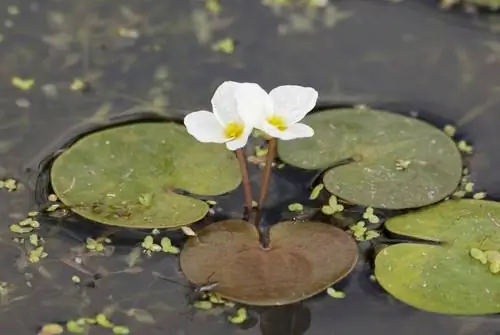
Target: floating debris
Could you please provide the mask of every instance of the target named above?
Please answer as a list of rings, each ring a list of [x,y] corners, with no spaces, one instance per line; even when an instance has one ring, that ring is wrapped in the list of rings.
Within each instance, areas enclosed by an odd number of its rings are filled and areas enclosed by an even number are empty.
[[[340,212],[344,210],[344,206],[342,204],[338,204],[337,197],[333,195],[329,198],[329,202],[328,205],[326,205],[322,206],[321,210],[323,214],[328,215],[332,215],[336,213]]]

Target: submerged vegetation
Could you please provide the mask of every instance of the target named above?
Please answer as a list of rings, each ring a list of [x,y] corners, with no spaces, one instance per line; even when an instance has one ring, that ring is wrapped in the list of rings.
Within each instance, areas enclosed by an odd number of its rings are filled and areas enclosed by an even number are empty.
[[[499,313],[500,273],[498,179],[491,166],[499,165],[491,137],[496,134],[498,100],[498,26],[496,1],[361,1],[355,2],[275,0],[241,4],[210,0],[183,3],[129,0],[121,5],[92,0],[66,4],[56,1],[8,6],[4,11],[0,31],[0,92],[0,207],[5,230],[0,231],[1,264],[0,303],[5,328],[20,334],[140,334],[241,333],[259,323],[261,334],[304,334],[311,324],[326,333],[358,329],[337,316],[356,313],[358,320],[384,320],[372,333],[387,333],[401,322],[418,322],[419,327],[435,327],[434,318],[443,318],[443,332],[483,333],[497,318],[472,319],[424,314],[417,310],[452,315],[486,315]],[[269,87],[291,82],[318,87],[319,95],[311,88],[284,85],[268,94],[254,83],[238,93],[233,88],[221,93],[212,111],[193,121],[185,112],[207,107],[208,94],[228,78],[258,81]],[[396,30],[384,31],[386,19],[394,19]],[[463,16],[460,7],[479,14]],[[458,11],[436,11],[438,5]],[[58,138],[48,148],[40,149],[53,138]],[[474,26],[474,33],[457,25]]]

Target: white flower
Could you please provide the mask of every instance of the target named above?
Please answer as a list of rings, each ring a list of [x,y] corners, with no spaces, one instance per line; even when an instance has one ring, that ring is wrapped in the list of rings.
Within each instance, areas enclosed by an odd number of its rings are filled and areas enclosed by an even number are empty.
[[[250,87],[241,87],[237,93],[237,97],[240,115],[252,114],[259,120],[255,123],[255,127],[265,132],[270,136],[284,140],[289,140],[300,138],[312,137],[315,131],[309,126],[299,122],[313,109],[316,104],[318,96],[318,92],[314,88],[291,85],[280,86],[271,90],[269,94],[258,85]]]
[[[241,148],[245,146],[256,122],[260,121],[258,115],[245,106],[241,107],[237,96],[245,96],[244,93],[252,95],[256,91],[261,90],[259,85],[251,83],[241,83],[230,81],[226,81],[217,88],[211,100],[213,113],[208,111],[198,111],[190,113],[183,119],[188,132],[200,142],[225,143],[228,149],[233,151]],[[241,90],[243,94],[238,94]]]

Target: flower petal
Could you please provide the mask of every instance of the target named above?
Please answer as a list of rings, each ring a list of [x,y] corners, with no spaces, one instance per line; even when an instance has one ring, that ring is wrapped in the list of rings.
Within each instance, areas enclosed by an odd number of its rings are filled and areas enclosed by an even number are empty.
[[[188,133],[194,137],[201,142],[208,143],[206,142],[223,143],[228,140],[224,137],[224,128],[219,122],[214,114],[210,112],[206,111],[196,111],[198,112],[193,112],[185,116],[184,123],[187,129]]]
[[[226,145],[229,150],[234,151],[238,149],[242,148],[247,144],[248,140],[253,128],[251,127],[246,127],[241,135],[237,138],[233,140],[226,142]]]
[[[260,86],[254,83],[242,83],[238,88],[236,92],[236,98],[238,109],[238,113],[243,121],[250,126],[254,126],[264,121],[266,117],[273,115],[273,103],[267,92]]]
[[[281,138],[283,132],[279,130],[279,129],[267,122],[264,122],[260,124],[258,128],[266,133],[270,136],[276,138]]]
[[[263,124],[262,129],[264,131],[270,136],[284,140],[292,140],[294,139],[311,137],[314,135],[314,130],[309,126],[305,124],[301,123],[297,123],[292,125],[285,130],[281,131],[274,126],[266,122]]]
[[[237,111],[236,91],[242,83],[231,81],[225,81],[217,88],[211,100],[212,108],[215,115],[218,121],[224,126],[232,122],[237,122],[242,121]]]
[[[305,124],[301,123],[295,123],[287,128],[287,129],[281,132],[281,136],[280,139],[285,140],[289,140],[301,138],[306,138],[314,136],[314,132],[313,128]]]
[[[312,110],[316,104],[318,96],[318,92],[314,89],[310,87],[305,87],[293,85],[285,85],[274,88],[269,94],[273,102],[276,114],[285,118],[286,122],[289,126],[302,120],[308,112]]]

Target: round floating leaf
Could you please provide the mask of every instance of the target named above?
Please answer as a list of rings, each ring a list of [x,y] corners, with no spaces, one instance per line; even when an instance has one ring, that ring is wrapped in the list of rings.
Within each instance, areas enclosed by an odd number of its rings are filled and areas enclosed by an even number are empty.
[[[197,237],[193,237],[188,240],[180,256],[181,269],[188,279],[195,284],[202,284],[208,281],[218,283],[215,291],[223,297],[234,301],[251,305],[280,305],[293,303],[317,294],[349,274],[357,260],[358,254],[356,242],[345,232],[332,226],[318,222],[304,222],[296,223],[289,221],[279,223],[270,229],[270,251],[262,249],[258,241],[258,234],[255,227],[244,221],[229,220],[211,224],[199,232]]]
[[[406,243],[390,246],[382,250],[375,259],[375,272],[377,280],[389,293],[405,303],[427,311],[449,314],[468,315],[500,313],[500,274],[493,274],[487,264],[483,264],[471,256],[471,249],[488,250],[500,250],[500,203],[477,200],[450,200],[415,212],[389,219],[386,223],[387,228],[394,233],[441,242],[441,245]]]
[[[437,202],[452,193],[456,188],[461,177],[462,161],[455,144],[448,136],[438,129],[422,121],[393,113],[363,108],[335,109],[311,114],[305,118],[303,122],[315,129],[315,135],[311,138],[279,142],[278,151],[280,158],[287,163],[306,169],[322,169],[342,160],[352,157],[356,158],[356,162],[329,169],[322,178],[328,191],[352,203],[381,208],[394,209],[414,208]]]
[[[111,128],[88,135],[77,142],[55,160],[51,172],[51,180],[54,191],[61,201],[83,217],[106,224],[134,228],[163,228],[176,227],[192,223],[202,218],[208,211],[208,205],[203,201],[173,193],[171,188],[179,188],[196,194],[215,195],[227,192],[237,187],[241,180],[237,161],[232,152],[228,151],[223,145],[202,143],[198,142],[188,134],[183,126],[173,123],[138,123]]]

